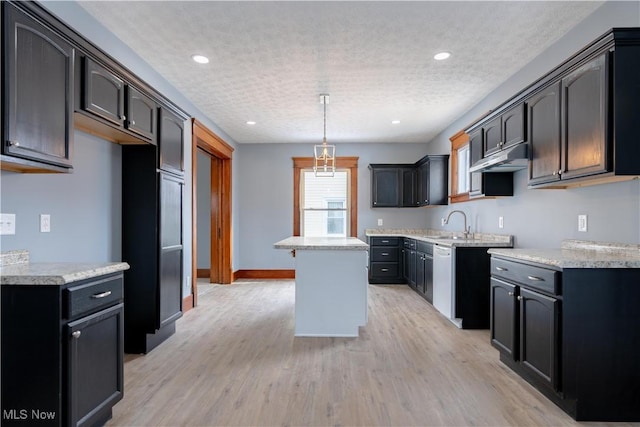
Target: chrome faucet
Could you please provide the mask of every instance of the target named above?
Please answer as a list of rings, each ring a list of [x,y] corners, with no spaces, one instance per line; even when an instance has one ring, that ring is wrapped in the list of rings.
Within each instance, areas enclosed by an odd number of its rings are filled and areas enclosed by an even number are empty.
[[[450,218],[452,214],[457,213],[459,213],[463,215],[464,221],[464,229],[463,233],[464,239],[467,239],[470,232],[470,225],[468,228],[467,223],[467,219],[466,215],[463,211],[459,210],[454,210],[450,212],[444,221],[444,224],[448,224]]]

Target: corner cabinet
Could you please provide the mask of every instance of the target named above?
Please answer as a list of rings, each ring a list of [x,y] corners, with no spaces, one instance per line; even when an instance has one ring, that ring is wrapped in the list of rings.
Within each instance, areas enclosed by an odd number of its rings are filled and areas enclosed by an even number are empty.
[[[401,168],[396,165],[376,165],[372,164],[368,166],[371,171],[371,207],[399,207],[401,200]]]
[[[123,398],[123,274],[113,274],[61,285],[2,285],[2,364],[2,426],[42,425],[47,426],[103,426],[112,416],[112,407]]]
[[[172,117],[169,121],[161,120],[158,145],[123,145],[123,258],[131,267],[125,273],[125,299],[127,307],[125,314],[125,353],[147,353],[161,343],[175,332],[175,321],[182,316],[183,239],[183,222],[184,178],[174,168],[175,174],[162,169],[161,159],[171,159],[170,164],[182,168],[184,118],[180,118],[177,114],[162,110],[161,117]],[[168,155],[163,157],[161,150],[163,146],[171,148]]]
[[[66,172],[72,168],[73,136],[73,109],[75,49],[59,34],[41,20],[37,20],[14,4],[2,1],[3,32],[2,36],[3,68],[2,72],[3,84],[2,106],[3,118],[2,168],[17,171],[31,171]]]

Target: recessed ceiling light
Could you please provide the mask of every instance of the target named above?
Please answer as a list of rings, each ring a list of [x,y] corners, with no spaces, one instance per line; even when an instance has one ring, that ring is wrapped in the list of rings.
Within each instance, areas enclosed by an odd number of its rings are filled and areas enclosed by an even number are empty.
[[[395,124],[400,124],[400,120],[394,120],[390,123]]]
[[[205,64],[209,63],[209,59],[206,57],[202,55],[195,54],[190,57],[194,60],[194,61],[200,64]]]
[[[452,55],[451,54],[450,52],[442,51],[444,52],[440,52],[435,55],[434,54],[434,59],[437,60],[443,60],[448,58]]]
[[[257,123],[254,121],[247,121],[246,124],[249,125],[254,125]]]

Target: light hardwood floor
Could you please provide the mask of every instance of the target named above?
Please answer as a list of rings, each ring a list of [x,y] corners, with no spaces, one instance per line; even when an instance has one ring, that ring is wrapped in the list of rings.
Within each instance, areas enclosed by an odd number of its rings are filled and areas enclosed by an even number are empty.
[[[127,355],[125,363],[125,398],[115,406],[110,426],[232,426],[352,425],[365,426],[451,426],[475,425],[498,426],[569,426],[578,424],[498,361],[498,352],[490,346],[488,331],[459,330],[406,286],[370,286],[369,321],[358,338],[294,338],[294,281],[242,281],[226,286],[214,285],[198,299],[199,305],[178,321],[176,334],[147,355]]]

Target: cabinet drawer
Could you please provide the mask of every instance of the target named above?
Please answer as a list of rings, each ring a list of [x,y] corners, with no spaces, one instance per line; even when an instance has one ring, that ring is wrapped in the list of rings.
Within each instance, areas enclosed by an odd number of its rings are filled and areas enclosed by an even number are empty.
[[[397,263],[377,262],[375,263],[371,263],[371,277],[397,277],[399,270]]]
[[[121,275],[100,279],[94,281],[70,287],[65,290],[66,296],[67,313],[67,318],[72,319],[85,314],[93,312],[101,308],[116,304],[123,299],[123,277]]]
[[[376,262],[397,262],[399,259],[399,248],[395,247],[372,247],[370,250],[371,261]]]
[[[412,249],[416,249],[416,241],[412,239],[404,239],[403,243],[404,247],[405,248]]]
[[[491,260],[491,276],[500,277],[517,283],[525,287],[540,290],[551,294],[558,295],[561,293],[560,284],[560,272],[553,270],[492,257]]]
[[[399,239],[401,238],[395,237],[370,237],[370,246],[398,246],[399,244]]]
[[[416,246],[416,250],[423,253],[428,254],[433,254],[433,244],[427,242],[417,241]]]

